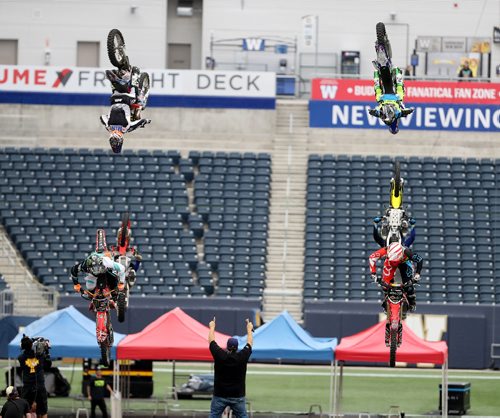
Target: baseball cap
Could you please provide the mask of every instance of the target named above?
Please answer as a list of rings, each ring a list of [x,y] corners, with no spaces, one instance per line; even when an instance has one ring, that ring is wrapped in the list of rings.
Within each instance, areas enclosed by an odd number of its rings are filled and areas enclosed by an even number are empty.
[[[237,350],[238,348],[238,340],[235,338],[232,337],[227,340],[227,349],[230,350]]]
[[[16,397],[18,396],[18,392],[16,388],[13,386],[8,386],[6,389],[6,396],[9,397]]]

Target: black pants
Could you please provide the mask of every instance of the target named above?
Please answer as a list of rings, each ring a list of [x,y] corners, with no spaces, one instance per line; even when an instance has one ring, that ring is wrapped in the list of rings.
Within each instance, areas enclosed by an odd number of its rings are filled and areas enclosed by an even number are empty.
[[[103,399],[92,399],[91,402],[91,418],[95,418],[96,414],[95,416],[96,407],[99,406],[103,418],[108,418],[107,410],[104,397]]]

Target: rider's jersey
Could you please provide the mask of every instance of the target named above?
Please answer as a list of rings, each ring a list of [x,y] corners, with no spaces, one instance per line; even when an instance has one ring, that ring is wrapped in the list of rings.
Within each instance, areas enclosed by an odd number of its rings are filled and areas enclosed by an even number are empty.
[[[423,258],[418,254],[407,248],[404,249],[404,254],[403,258],[398,265],[392,265],[387,258],[387,246],[376,251],[369,256],[369,260],[370,270],[372,274],[376,274],[376,262],[383,257],[386,257],[384,261],[383,267],[382,280],[387,284],[391,282],[399,266],[402,267],[401,275],[404,281],[410,279],[413,275],[413,268],[411,264],[413,261],[416,265],[416,269],[415,273],[420,274],[423,264]],[[411,268],[411,271],[407,270]]]
[[[94,252],[87,257],[84,261],[73,266],[71,270],[72,279],[74,284],[78,284],[78,274],[81,272],[94,276],[89,270],[86,262],[89,257],[96,255],[102,258],[103,264],[106,268],[106,273],[118,279],[120,283],[125,284],[125,268],[121,264],[117,263],[107,256],[105,254]]]

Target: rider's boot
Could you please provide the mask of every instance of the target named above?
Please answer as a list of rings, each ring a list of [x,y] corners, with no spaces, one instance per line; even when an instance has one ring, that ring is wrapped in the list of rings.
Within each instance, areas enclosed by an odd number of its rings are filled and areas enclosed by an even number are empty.
[[[136,271],[131,268],[128,273],[127,276],[127,281],[130,287],[132,287],[135,285],[136,279]]]
[[[369,114],[375,117],[379,117],[380,115],[380,113],[378,109],[369,109]]]
[[[415,109],[413,108],[405,108],[401,110],[402,114],[402,117],[405,117],[412,113]]]

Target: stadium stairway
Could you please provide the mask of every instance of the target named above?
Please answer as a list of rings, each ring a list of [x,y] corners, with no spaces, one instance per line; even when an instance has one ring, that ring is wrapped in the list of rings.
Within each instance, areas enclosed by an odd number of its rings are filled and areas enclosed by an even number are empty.
[[[297,321],[302,322],[302,303],[304,260],[304,227],[307,162],[307,128],[309,123],[307,105],[307,101],[290,101],[282,100],[277,103],[276,122],[277,129],[273,144],[272,175],[269,231],[267,277],[263,303],[263,317],[265,321],[274,317],[282,311],[287,310]]]
[[[27,267],[21,254],[15,248],[3,226],[0,225],[0,249],[2,256],[0,259],[0,271],[9,288],[14,294],[14,315],[39,316],[44,315],[53,311],[57,305],[57,293],[41,284],[36,280]]]

